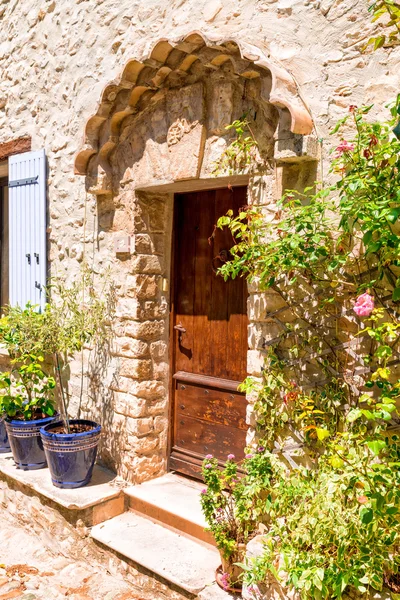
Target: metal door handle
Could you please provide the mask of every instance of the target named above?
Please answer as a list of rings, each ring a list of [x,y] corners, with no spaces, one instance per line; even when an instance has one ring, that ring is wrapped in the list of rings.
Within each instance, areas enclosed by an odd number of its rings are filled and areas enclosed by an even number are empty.
[[[187,333],[186,332],[186,329],[183,327],[181,323],[179,323],[173,327],[173,328],[179,332],[178,338],[178,342],[180,345],[182,340],[183,334]]]

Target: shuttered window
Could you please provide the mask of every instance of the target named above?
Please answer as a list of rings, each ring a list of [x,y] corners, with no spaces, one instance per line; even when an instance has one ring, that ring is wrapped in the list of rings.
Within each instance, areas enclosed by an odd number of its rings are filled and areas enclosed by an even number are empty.
[[[9,158],[8,191],[9,237],[9,301],[11,305],[17,305],[24,307],[29,302],[34,305],[44,306],[47,265],[46,252],[46,162],[44,150],[14,155]]]
[[[9,226],[8,219],[8,178],[0,178],[0,219],[1,223],[0,234],[0,272],[1,276],[0,291],[0,298],[1,306],[6,306],[9,302],[9,249],[8,230]]]

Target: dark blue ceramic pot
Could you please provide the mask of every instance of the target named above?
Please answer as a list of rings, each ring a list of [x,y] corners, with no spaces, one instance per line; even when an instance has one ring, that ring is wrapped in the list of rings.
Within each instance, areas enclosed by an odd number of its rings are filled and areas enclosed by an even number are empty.
[[[89,483],[96,458],[98,445],[101,433],[101,426],[93,421],[80,419],[70,420],[70,425],[80,425],[89,426],[91,430],[80,433],[53,433],[53,429],[60,428],[61,422],[52,423],[43,427],[40,431],[53,483],[56,487],[69,489],[81,487]]]
[[[43,468],[47,466],[43,445],[40,435],[40,429],[58,418],[58,414],[52,417],[48,417],[43,419],[27,421],[7,419],[5,421],[9,441],[14,460],[18,468],[25,470],[31,470]]]
[[[0,417],[0,453],[6,453],[11,451],[10,445],[8,439],[7,431],[6,430],[5,421],[3,417]]]

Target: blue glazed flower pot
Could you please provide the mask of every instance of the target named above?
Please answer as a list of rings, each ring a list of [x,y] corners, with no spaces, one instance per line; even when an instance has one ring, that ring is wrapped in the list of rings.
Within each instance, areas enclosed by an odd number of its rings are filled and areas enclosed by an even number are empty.
[[[7,418],[5,422],[9,441],[13,455],[14,460],[18,468],[25,470],[33,470],[43,468],[47,466],[43,445],[40,435],[40,428],[55,420],[59,415],[56,415],[42,419],[26,421],[18,420],[14,420]]]
[[[68,489],[81,487],[89,483],[96,458],[98,445],[101,433],[101,426],[93,421],[80,419],[70,420],[70,425],[73,430],[75,425],[90,427],[90,430],[80,433],[53,433],[54,430],[62,426],[61,422],[52,423],[43,427],[40,431],[53,483],[56,487]]]
[[[6,453],[11,451],[10,445],[9,442],[4,418],[0,418],[0,453]]]

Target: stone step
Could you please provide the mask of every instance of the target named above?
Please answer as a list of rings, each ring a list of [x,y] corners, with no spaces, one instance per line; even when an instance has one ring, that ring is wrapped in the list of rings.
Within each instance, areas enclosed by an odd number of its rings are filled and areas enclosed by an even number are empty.
[[[76,523],[79,519],[87,526],[96,525],[119,514],[123,513],[126,507],[126,498],[121,489],[114,485],[115,473],[98,465],[94,466],[92,478],[88,485],[77,489],[60,489],[52,484],[50,473],[48,468],[29,471],[23,471],[16,467],[11,453],[0,454],[0,480],[6,480],[12,487],[17,486],[27,495],[36,495],[43,498],[50,504],[62,513],[69,522]]]
[[[132,562],[142,567],[180,589],[196,596],[202,592],[216,590],[214,583],[215,579],[215,571],[220,563],[219,553],[214,547],[173,531],[168,528],[132,511],[129,511],[94,527],[91,533],[93,539]],[[211,596],[198,596],[206,598]]]
[[[200,495],[204,485],[168,472],[168,474],[140,485],[125,488],[124,492],[129,499],[129,505],[131,509],[152,519],[209,544],[215,544],[212,535],[204,530],[206,526],[200,503]]]

